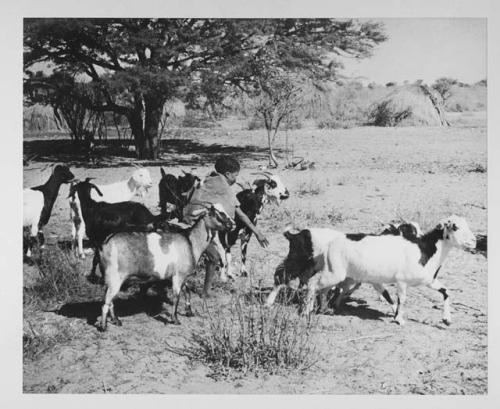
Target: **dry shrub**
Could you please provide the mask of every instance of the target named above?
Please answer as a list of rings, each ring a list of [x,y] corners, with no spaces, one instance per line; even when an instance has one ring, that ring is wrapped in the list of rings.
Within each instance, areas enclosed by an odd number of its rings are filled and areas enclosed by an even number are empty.
[[[39,303],[64,302],[81,293],[86,284],[84,280],[84,275],[81,269],[79,261],[72,251],[68,250],[63,250],[56,246],[49,245],[44,249],[39,250],[34,253],[33,261],[39,273],[39,276],[32,285],[24,290],[25,300],[25,304],[35,301]]]
[[[316,181],[312,179],[307,182],[302,182],[299,186],[296,193],[298,197],[307,196],[318,195],[322,193],[322,189],[321,184],[317,181]]]
[[[315,321],[298,315],[295,309],[282,305],[277,305],[272,308],[266,308],[262,301],[255,297],[245,297],[240,294],[233,296],[227,309],[219,305],[211,308],[205,305],[204,314],[204,328],[192,334],[189,346],[182,353],[197,361],[201,361],[209,365],[216,376],[228,376],[235,371],[242,374],[264,372],[270,374],[280,373],[286,370],[306,371],[317,362],[319,356],[312,338],[312,331]]]
[[[68,327],[62,326],[58,327],[56,331],[38,324],[36,330],[33,325],[29,320],[25,319],[24,321],[23,338],[23,358],[26,360],[36,360],[40,355],[54,347],[55,345],[60,344],[72,338],[73,335]]]
[[[202,112],[198,110],[199,111],[193,110],[186,110],[184,117],[181,120],[181,127],[186,128],[215,128],[219,126],[217,122],[214,119],[210,118]]]

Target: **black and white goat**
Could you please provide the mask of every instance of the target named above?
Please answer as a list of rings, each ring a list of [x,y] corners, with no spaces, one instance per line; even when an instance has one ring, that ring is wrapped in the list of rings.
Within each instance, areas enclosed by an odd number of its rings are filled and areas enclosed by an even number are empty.
[[[395,313],[395,319],[400,325],[404,325],[403,306],[406,300],[406,291],[408,286],[414,286],[425,285],[440,292],[443,296],[444,300],[443,322],[448,325],[451,323],[450,300],[447,288],[436,278],[449,252],[454,248],[476,248],[476,239],[464,218],[453,215],[438,224],[435,228],[418,238],[410,239],[400,236],[389,235],[377,236],[366,236],[359,240],[353,240],[345,236],[340,236],[329,243],[323,266],[317,273],[308,280],[308,292],[305,313],[309,313],[313,310],[316,292],[331,288],[349,278],[356,282],[367,283],[378,286],[386,284],[395,283],[397,287],[398,297],[398,303]]]
[[[63,183],[68,183],[75,178],[67,166],[61,165],[56,165],[51,175],[45,184],[31,188],[24,189],[23,194],[23,229],[29,229],[29,238],[27,242],[24,246],[24,252],[30,258],[32,247],[37,240],[42,247],[45,241],[42,229],[48,222],[50,218],[54,204],[57,198],[60,187]]]
[[[215,236],[217,231],[234,228],[235,224],[220,204],[214,204],[198,210],[197,219],[193,226],[183,233],[161,231],[146,233],[118,233],[111,236],[105,241],[100,252],[101,269],[104,273],[107,289],[100,322],[99,329],[104,331],[107,327],[107,317],[109,312],[113,324],[121,325],[120,320],[116,317],[113,307],[113,300],[126,280],[137,279],[148,282],[171,279],[174,296],[173,322],[179,324],[177,312],[180,295],[185,285],[187,277],[193,274],[200,257]],[[191,310],[189,289],[186,288],[186,309],[187,315],[193,315]]]
[[[368,236],[391,235],[400,235],[412,240],[422,234],[419,225],[413,221],[408,223],[394,224],[387,225],[381,233],[374,234],[360,233],[345,233],[329,228],[310,228],[299,230],[287,229],[284,233],[285,238],[289,241],[289,251],[287,257],[277,266],[274,276],[274,288],[268,297],[266,304],[269,306],[273,304],[277,295],[282,288],[289,285],[292,280],[299,279],[299,286],[305,286],[311,277],[323,269],[329,245],[332,240],[342,237],[348,237],[352,240],[360,240]],[[340,291],[335,307],[339,307],[342,300],[356,290],[362,283],[347,279],[337,285]],[[394,304],[388,291],[381,285],[372,285],[390,305]],[[324,307],[323,301],[320,308]]]
[[[87,235],[94,249],[97,250],[107,237],[113,233],[130,230],[151,231],[162,221],[162,215],[155,216],[141,203],[130,201],[111,203],[94,200],[91,195],[93,189],[99,196],[103,196],[99,187],[88,181],[92,178],[87,178],[86,180],[71,185],[69,197],[74,200],[76,195],[78,196],[81,212],[85,226]],[[89,281],[95,282],[97,279],[95,272],[98,261],[98,252],[95,250],[91,272],[88,277]]]
[[[101,193],[100,195],[96,192],[92,191],[91,197],[95,202],[103,201],[110,203],[115,203],[129,201],[135,196],[145,197],[147,191],[152,185],[151,177],[148,169],[138,166],[134,166],[137,168],[128,179],[110,184],[106,185],[98,185],[97,187]],[[72,245],[74,249],[77,246],[79,256],[85,259],[85,254],[83,248],[83,239],[86,229],[78,196],[74,195],[69,199],[70,211],[70,217],[72,225]]]
[[[182,220],[183,209],[190,199],[194,191],[200,182],[200,178],[193,174],[182,171],[185,174],[177,177],[171,174],[168,174],[160,167],[161,175],[161,179],[159,183],[159,205],[161,209],[161,213],[169,219],[177,218],[179,221]]]
[[[240,204],[240,208],[255,226],[257,224],[258,216],[267,202],[274,202],[279,205],[282,200],[288,199],[290,194],[288,190],[279,177],[268,172],[262,172],[266,179],[258,179],[253,182],[254,188],[243,188],[236,196]],[[235,218],[236,225],[236,229],[230,232],[219,232],[219,242],[222,247],[219,251],[222,261],[221,276],[224,281],[227,276],[234,277],[234,274],[230,271],[231,263],[231,248],[240,237],[241,261],[240,273],[243,277],[248,275],[246,264],[247,247],[253,232],[248,228],[237,215]]]

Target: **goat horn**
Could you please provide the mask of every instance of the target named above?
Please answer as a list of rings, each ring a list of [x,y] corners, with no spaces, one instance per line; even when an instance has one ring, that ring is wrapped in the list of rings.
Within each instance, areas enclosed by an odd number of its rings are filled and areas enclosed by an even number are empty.
[[[262,175],[269,179],[271,179],[268,175],[262,172],[255,172],[250,174],[255,175]]]

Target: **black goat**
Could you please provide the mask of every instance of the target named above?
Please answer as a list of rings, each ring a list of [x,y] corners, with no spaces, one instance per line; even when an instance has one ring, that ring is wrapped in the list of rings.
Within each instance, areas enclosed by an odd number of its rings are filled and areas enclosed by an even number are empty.
[[[166,216],[167,219],[177,218],[179,221],[183,218],[182,213],[183,209],[190,199],[195,187],[196,187],[201,179],[197,176],[183,171],[184,175],[177,177],[171,174],[166,174],[162,167],[160,169],[162,178],[159,183],[159,205],[161,209],[161,214]]]
[[[94,255],[91,274],[87,277],[90,282],[97,282],[97,277],[95,271],[99,260],[98,251],[102,244],[109,235],[114,233],[126,231],[153,231],[160,225],[164,218],[162,215],[154,215],[141,203],[130,201],[114,203],[100,202],[94,201],[91,197],[91,190],[95,189],[98,194],[102,197],[102,194],[97,186],[89,182],[90,178],[88,178],[84,181],[71,185],[69,197],[73,198],[77,193],[81,205],[82,215],[86,228],[86,233],[94,250]]]
[[[236,195],[239,202],[241,211],[246,214],[252,223],[256,225],[258,216],[261,212],[265,203],[271,200],[276,201],[278,204],[289,197],[289,192],[277,176],[270,174],[271,177],[265,175],[267,179],[259,179],[254,181],[255,189],[244,189]],[[224,277],[229,269],[231,258],[230,249],[240,237],[241,259],[241,265],[240,274],[247,277],[246,261],[247,247],[253,232],[246,226],[240,218],[236,215],[235,219],[236,225],[236,229],[229,232],[223,231],[219,233],[219,240],[225,252],[225,258],[221,254],[222,262],[222,269],[221,276]]]

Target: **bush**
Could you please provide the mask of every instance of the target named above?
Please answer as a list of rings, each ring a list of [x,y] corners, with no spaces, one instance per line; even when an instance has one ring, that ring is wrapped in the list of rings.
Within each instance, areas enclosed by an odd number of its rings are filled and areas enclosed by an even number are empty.
[[[35,253],[33,259],[34,263],[38,270],[39,275],[34,284],[25,290],[25,302],[29,301],[26,297],[35,299],[35,301],[47,302],[52,301],[59,302],[63,302],[82,292],[82,287],[85,287],[84,276],[80,269],[80,263],[72,251],[68,250],[63,250],[56,246],[46,246],[46,248]]]
[[[265,125],[263,119],[258,116],[254,115],[249,121],[247,127],[248,130],[265,129]]]
[[[183,353],[192,359],[204,362],[210,366],[216,375],[228,375],[233,371],[245,374],[249,372],[256,373],[262,371],[272,374],[292,369],[300,371],[306,371],[318,361],[318,354],[311,335],[313,325],[312,320],[299,316],[295,309],[282,305],[277,305],[271,309],[265,307],[261,300],[255,302],[255,296],[249,301],[241,295],[234,295],[228,308],[216,307],[210,309],[205,305],[205,327],[202,331],[192,333],[190,344]]]
[[[23,330],[23,358],[27,360],[36,360],[40,355],[54,347],[55,345],[60,344],[72,338],[71,332],[68,328],[63,326],[57,328],[57,331],[49,329],[37,324],[38,329],[34,329],[30,321],[25,320],[25,327]]]
[[[353,121],[343,121],[333,118],[327,118],[329,119],[325,119],[318,121],[317,126],[320,129],[348,129],[353,127],[357,124]]]
[[[297,191],[297,195],[300,197],[310,195],[317,195],[321,193],[322,193],[322,188],[319,182],[316,181],[312,179],[308,181],[310,182],[304,182],[300,184]]]
[[[187,110],[185,115],[181,123],[181,127],[188,128],[214,128],[220,126],[217,122],[203,114],[197,111],[191,110]]]
[[[293,115],[285,122],[281,122],[279,130],[284,130],[287,128],[291,130],[296,129],[302,129],[302,123],[298,115]],[[255,115],[248,121],[247,128],[249,130],[265,129],[264,120],[258,115]]]

